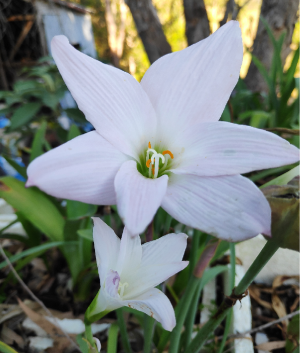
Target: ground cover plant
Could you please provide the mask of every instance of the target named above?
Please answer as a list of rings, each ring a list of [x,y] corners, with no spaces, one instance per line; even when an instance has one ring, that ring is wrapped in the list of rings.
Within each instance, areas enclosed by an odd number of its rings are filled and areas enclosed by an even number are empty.
[[[275,49],[272,68],[268,73],[257,59],[253,59],[269,86],[268,96],[254,94],[247,90],[239,75],[242,58],[242,46],[238,22],[229,22],[207,39],[181,52],[164,57],[151,66],[140,85],[127,74],[83,55],[70,46],[64,37],[56,37],[53,42],[53,56],[65,82],[83,113],[96,130],[84,134],[85,122],[77,109],[68,112],[73,120],[70,129],[64,131],[54,118],[63,112],[58,100],[66,89],[55,70],[47,65],[31,70],[33,77],[44,75],[43,89],[50,89],[46,82],[58,82],[53,91],[54,103],[47,103],[48,92],[35,89],[41,80],[22,79],[13,92],[3,92],[4,112],[12,115],[3,140],[7,152],[10,138],[20,144],[23,165],[18,164],[9,153],[3,153],[3,157],[27,182],[8,176],[0,178],[0,197],[13,207],[16,216],[0,233],[7,245],[2,247],[3,261],[0,265],[2,277],[0,292],[2,302],[9,305],[15,298],[15,289],[20,299],[18,306],[54,340],[53,353],[69,348],[87,353],[100,351],[187,352],[200,352],[205,345],[208,351],[224,352],[230,325],[232,306],[248,294],[248,288],[259,272],[280,246],[298,251],[299,192],[297,186],[299,144],[297,118],[298,98],[294,75],[299,57],[296,50],[290,68],[284,71],[280,58],[283,36],[277,40],[269,33]],[[39,313],[34,305],[25,301],[27,296],[13,275],[21,276],[50,310],[58,307],[55,301],[60,300],[60,312],[68,311],[80,315],[85,327],[82,332],[65,337],[64,332]],[[208,282],[229,269],[220,261],[226,251],[230,254],[231,295],[221,297],[208,321],[201,328],[198,324],[203,290]],[[235,284],[235,243],[253,237],[262,232],[268,241],[240,282]],[[286,352],[292,352],[299,345],[295,319],[285,327]],[[40,259],[52,279],[39,287],[33,280],[38,275],[30,270],[35,258]],[[28,109],[28,104],[35,104],[36,110],[31,109],[24,123],[11,127],[16,113]],[[3,352],[26,351],[27,347],[13,339],[11,344],[1,343]],[[110,325],[107,333],[93,334],[94,323],[106,319]],[[22,225],[26,236],[12,230],[17,223]],[[221,328],[221,339],[212,342],[215,330]],[[216,46],[223,54],[214,60]],[[191,72],[203,79],[191,80]],[[17,137],[10,135],[15,128],[19,133]],[[42,115],[44,105],[51,109]]]

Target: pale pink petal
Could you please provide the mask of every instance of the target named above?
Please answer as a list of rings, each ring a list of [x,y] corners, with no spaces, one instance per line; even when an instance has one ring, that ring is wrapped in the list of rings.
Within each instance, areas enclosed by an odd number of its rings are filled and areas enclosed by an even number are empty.
[[[192,175],[173,175],[170,177],[167,192],[162,203],[162,207],[173,217],[184,224],[213,235],[221,239],[234,242],[244,240],[255,236],[261,233],[266,235],[270,235],[271,211],[268,202],[260,190],[248,179],[239,175],[232,176],[210,177],[203,177]]]
[[[120,248],[120,240],[109,226],[99,218],[93,217],[94,226],[93,231],[93,237],[97,263],[100,279],[101,285],[103,285],[110,270],[115,270],[119,254]]]
[[[115,178],[115,189],[117,197],[117,201],[118,211],[128,231],[133,235],[142,233],[153,218],[166,192],[168,180],[168,176],[165,175],[156,179],[152,179],[144,177],[138,172],[136,162],[134,161],[128,161],[123,163]]]
[[[120,152],[96,132],[92,131],[83,135],[79,136],[35,159],[29,166],[27,170],[28,178],[26,186],[36,186],[45,192],[56,197],[79,201],[92,204],[105,205],[111,205],[116,203],[116,199],[114,187],[114,178],[118,170],[124,161],[128,160],[125,154]]]
[[[147,95],[143,90],[140,85],[131,75],[113,67],[102,63],[78,51],[70,44],[65,36],[57,36],[52,39],[51,48],[53,57],[63,78],[79,107],[98,132],[108,141],[122,152],[127,154],[137,159],[142,150],[146,148],[149,141],[154,141],[154,137],[156,129],[156,118],[154,110]]]
[[[124,306],[128,306],[129,307],[143,312],[152,317],[156,320],[162,324],[162,326],[165,330],[172,331],[176,324],[176,322],[174,310],[168,298],[159,290],[154,288],[131,300],[123,301]]]
[[[149,96],[158,118],[158,128],[164,138],[161,144],[170,149],[169,142],[187,125],[205,121],[217,121],[221,115],[232,91],[238,80],[243,57],[243,47],[239,22],[231,21],[207,38],[181,51],[166,55],[159,59],[149,68],[141,82],[142,86]]]
[[[131,273],[135,272],[138,267],[139,267],[141,263],[142,253],[142,249],[141,240],[139,235],[133,237],[127,230],[125,226],[124,228],[120,245],[120,252],[117,265],[117,270],[121,277],[123,283],[129,281],[128,277]]]
[[[129,285],[124,296],[124,299],[128,299],[141,294],[147,291],[151,288],[155,287],[182,270],[187,266],[189,262],[187,261],[165,262],[163,260],[161,264],[154,263],[147,265],[139,267],[136,272],[131,274],[129,281]],[[165,248],[165,256],[167,257],[168,250]]]
[[[172,233],[163,236],[156,240],[148,242],[142,245],[142,258],[141,267],[145,267],[150,266],[154,264],[164,264],[181,261],[185,252],[187,245],[187,235],[183,233]]]
[[[120,277],[117,271],[109,270],[105,281],[105,289],[107,293],[110,297],[116,298],[118,295],[118,291],[119,287]]]
[[[275,134],[248,126],[233,124],[225,122],[210,122],[206,123],[201,123],[185,130],[177,140],[178,150],[184,149],[183,153],[175,154],[172,171],[177,174],[194,174],[202,176],[208,176],[231,175],[246,173],[255,170],[272,168],[297,162],[299,159],[299,149],[289,143],[289,142]]]

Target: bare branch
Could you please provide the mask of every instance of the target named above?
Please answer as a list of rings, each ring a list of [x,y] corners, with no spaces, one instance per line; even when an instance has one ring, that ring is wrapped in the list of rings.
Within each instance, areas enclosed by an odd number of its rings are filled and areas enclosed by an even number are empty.
[[[210,30],[209,23],[206,10],[205,5],[203,0],[184,0],[184,11],[186,22],[186,35],[189,46],[209,36]]]

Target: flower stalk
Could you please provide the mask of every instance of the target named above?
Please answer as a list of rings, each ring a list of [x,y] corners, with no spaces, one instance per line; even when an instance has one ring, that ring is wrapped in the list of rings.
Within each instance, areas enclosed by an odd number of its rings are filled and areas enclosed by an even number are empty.
[[[227,315],[232,307],[235,303],[237,298],[238,297],[242,298],[247,289],[257,275],[262,269],[279,248],[274,242],[268,241],[265,245],[252,264],[236,288],[234,288],[232,293],[232,297],[226,297],[223,301],[217,312],[198,332],[198,333],[187,348],[186,353],[198,353],[201,349],[207,340],[210,334],[214,331]]]

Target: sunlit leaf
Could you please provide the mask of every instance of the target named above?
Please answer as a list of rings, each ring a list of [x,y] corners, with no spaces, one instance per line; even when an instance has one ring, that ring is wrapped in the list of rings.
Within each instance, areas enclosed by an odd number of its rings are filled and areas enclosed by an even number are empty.
[[[15,209],[19,212],[52,240],[63,240],[63,230],[65,221],[59,211],[46,195],[35,187],[25,188],[24,183],[12,177],[4,177],[0,179],[0,196]]]

